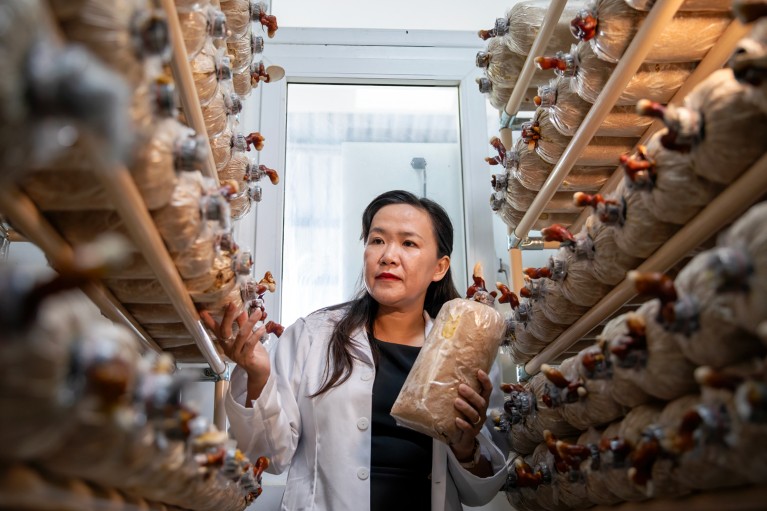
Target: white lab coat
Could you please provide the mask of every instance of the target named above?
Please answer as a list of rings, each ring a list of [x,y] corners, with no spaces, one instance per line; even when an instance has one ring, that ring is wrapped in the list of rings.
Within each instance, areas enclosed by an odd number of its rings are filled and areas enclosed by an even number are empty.
[[[327,365],[327,346],[334,326],[344,310],[318,312],[299,320],[285,331],[271,352],[271,373],[261,395],[249,409],[245,407],[247,376],[239,367],[234,370],[225,404],[233,435],[241,449],[252,459],[264,455],[271,459],[269,471],[278,475],[290,466],[281,508],[285,510],[342,511],[363,511],[369,508],[370,496],[371,436],[372,392],[375,369],[366,333],[362,329],[351,337],[353,349],[360,360],[355,360],[351,376],[345,383],[315,398],[307,397],[320,388]],[[449,448],[442,442],[434,440],[432,467],[432,511],[461,511],[461,501],[471,507],[488,503],[500,489],[506,477],[508,460],[502,451],[490,440],[492,427],[488,424],[479,438],[482,454],[492,461],[493,477],[479,478],[462,468]],[[498,407],[502,402],[498,388],[498,373],[494,368],[494,393],[490,407]],[[432,322],[425,313],[427,319],[426,334],[430,330]]]

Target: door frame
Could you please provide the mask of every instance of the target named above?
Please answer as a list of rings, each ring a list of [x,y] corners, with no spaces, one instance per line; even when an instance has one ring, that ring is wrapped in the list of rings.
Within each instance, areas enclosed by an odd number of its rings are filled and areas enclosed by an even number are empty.
[[[490,173],[483,161],[490,151],[487,138],[486,100],[478,90],[475,80],[482,72],[475,65],[475,54],[485,46],[475,33],[443,31],[319,29],[282,28],[274,39],[267,40],[264,57],[264,65],[278,64],[286,70],[286,78],[278,82],[260,85],[245,102],[240,124],[245,132],[258,131],[266,138],[265,148],[256,156],[258,161],[281,172],[285,167],[287,108],[287,84],[292,83],[321,83],[411,85],[443,85],[458,86],[459,96],[460,145],[461,149],[467,272],[470,278],[474,263],[479,262],[488,270],[495,270],[497,265],[493,237],[493,220],[488,201],[491,190],[488,180]],[[253,206],[255,211],[235,224],[235,234],[240,244],[253,250],[257,272],[272,271],[278,282],[277,292],[265,297],[267,309],[274,320],[281,318],[280,282],[283,270],[282,263],[284,189],[282,180],[277,186],[265,184],[262,202]]]

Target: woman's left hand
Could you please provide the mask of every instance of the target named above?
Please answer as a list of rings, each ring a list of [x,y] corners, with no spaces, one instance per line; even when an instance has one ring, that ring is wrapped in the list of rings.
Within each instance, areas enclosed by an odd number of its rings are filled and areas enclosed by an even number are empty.
[[[482,429],[486,419],[489,400],[493,386],[488,374],[478,369],[477,376],[481,389],[479,393],[464,383],[458,386],[459,396],[455,401],[454,406],[460,415],[454,420],[459,431],[459,435],[450,446],[458,460],[462,461],[472,458],[475,447],[475,439]]]

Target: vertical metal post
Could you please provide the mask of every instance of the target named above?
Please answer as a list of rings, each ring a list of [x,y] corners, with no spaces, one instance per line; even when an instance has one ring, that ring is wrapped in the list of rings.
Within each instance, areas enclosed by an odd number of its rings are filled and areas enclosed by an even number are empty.
[[[229,387],[229,381],[226,379],[219,379],[215,381],[214,396],[214,423],[220,431],[225,431],[227,427],[227,419],[224,404],[224,400]]]

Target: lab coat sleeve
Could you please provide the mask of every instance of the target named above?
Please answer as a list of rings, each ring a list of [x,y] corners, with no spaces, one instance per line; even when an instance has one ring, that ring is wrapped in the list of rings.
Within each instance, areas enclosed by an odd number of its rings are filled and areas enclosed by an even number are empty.
[[[484,478],[478,477],[462,467],[451,449],[447,449],[448,457],[448,469],[457,489],[461,502],[469,506],[480,506],[490,502],[501,489],[507,477],[509,460],[508,455],[509,449],[506,441],[501,434],[496,436],[492,420],[489,416],[478,438],[481,455],[490,460],[494,475]],[[503,403],[503,396],[500,388],[501,376],[499,360],[496,361],[491,369],[489,376],[493,384],[493,390],[489,401],[488,414]]]
[[[269,472],[279,474],[288,467],[294,455],[301,432],[301,422],[297,397],[305,364],[311,344],[311,340],[303,318],[285,330],[270,353],[271,373],[260,396],[252,402],[252,408],[247,408],[245,404],[247,393],[247,376],[244,370],[238,367],[232,373],[230,388],[225,401],[225,406],[230,425],[230,432],[237,442],[240,449],[253,460],[260,456],[266,456],[270,458]]]

